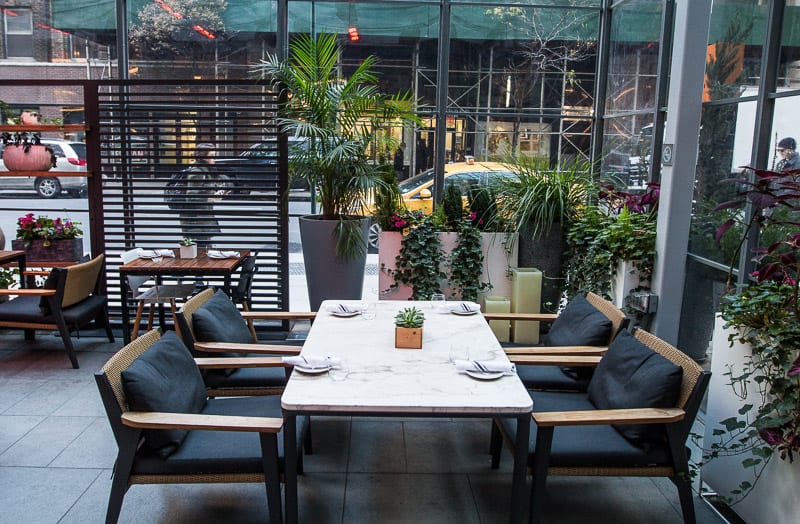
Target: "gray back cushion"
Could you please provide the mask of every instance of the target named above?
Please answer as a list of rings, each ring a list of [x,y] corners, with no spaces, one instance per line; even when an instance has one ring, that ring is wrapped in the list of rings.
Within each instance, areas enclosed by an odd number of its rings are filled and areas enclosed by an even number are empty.
[[[206,402],[206,389],[199,370],[187,348],[174,332],[168,331],[125,370],[121,374],[123,389],[127,398],[130,410],[147,412],[200,413]],[[145,443],[157,453],[165,458],[178,449],[187,434],[187,430],[144,430]]]
[[[206,303],[193,313],[192,320],[195,339],[202,342],[254,343],[253,339],[246,322],[234,304],[222,290],[218,290]]]
[[[623,330],[617,335],[597,367],[588,387],[588,398],[598,409],[657,408],[675,407],[679,395],[682,382],[683,368],[675,364],[637,340],[628,332]],[[638,444],[645,444],[663,436],[663,428],[655,423],[644,425],[620,425],[614,426],[622,435]]]
[[[611,320],[604,315],[587,301],[584,295],[577,295],[568,304],[553,323],[547,336],[546,345],[551,346],[571,346],[578,345],[603,346],[607,344],[610,337],[612,326]]]

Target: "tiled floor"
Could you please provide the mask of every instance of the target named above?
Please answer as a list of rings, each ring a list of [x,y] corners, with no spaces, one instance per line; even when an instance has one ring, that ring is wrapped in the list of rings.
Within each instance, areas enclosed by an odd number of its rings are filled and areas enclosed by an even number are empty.
[[[301,521],[305,523],[500,523],[508,520],[511,457],[505,454],[500,472],[489,469],[489,426],[486,421],[466,420],[314,418],[314,454],[305,459],[306,474],[300,479]],[[104,520],[116,447],[94,384],[93,374],[119,346],[98,338],[85,337],[78,341],[81,370],[72,370],[58,337],[40,331],[36,343],[25,342],[20,331],[0,331],[0,523],[96,523]],[[613,478],[551,478],[544,522],[559,523],[678,523],[682,521],[674,486],[666,479]],[[120,521],[142,523],[267,522],[266,500],[262,485],[170,486],[133,486],[126,496]],[[699,523],[723,523],[699,498],[695,500]]]

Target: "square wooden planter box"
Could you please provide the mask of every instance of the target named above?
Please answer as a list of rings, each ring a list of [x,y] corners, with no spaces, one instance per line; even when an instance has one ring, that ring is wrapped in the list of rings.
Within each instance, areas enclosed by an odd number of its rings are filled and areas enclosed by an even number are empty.
[[[45,241],[40,239],[34,240],[26,247],[24,240],[18,239],[12,240],[12,250],[25,250],[27,264],[32,261],[61,262],[72,262],[79,261],[83,256],[83,238],[76,238],[70,239],[55,240],[51,241],[49,246],[44,246]]]
[[[415,328],[395,327],[395,347],[401,349],[421,349],[422,347],[423,328]]]

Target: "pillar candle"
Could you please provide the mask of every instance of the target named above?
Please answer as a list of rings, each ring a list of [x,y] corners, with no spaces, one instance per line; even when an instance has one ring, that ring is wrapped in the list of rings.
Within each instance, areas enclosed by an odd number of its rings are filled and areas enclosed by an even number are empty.
[[[485,311],[488,313],[509,313],[511,310],[511,301],[507,298],[503,296],[487,296],[485,299]],[[497,338],[500,342],[506,342],[510,341],[510,322],[505,320],[493,320],[488,323]]]
[[[512,288],[511,311],[515,313],[540,313],[541,299],[542,272],[534,268],[517,268],[512,270]],[[534,344],[539,344],[539,322],[525,321],[513,321],[512,326],[513,340],[515,343]]]

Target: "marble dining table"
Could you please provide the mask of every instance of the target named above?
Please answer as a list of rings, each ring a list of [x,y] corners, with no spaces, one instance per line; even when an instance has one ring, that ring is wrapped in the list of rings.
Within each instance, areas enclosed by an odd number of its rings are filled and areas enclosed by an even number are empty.
[[[343,363],[347,376],[332,376],[328,373],[304,373],[294,369],[282,396],[285,425],[285,442],[293,442],[296,435],[296,417],[300,415],[347,415],[351,416],[516,418],[518,427],[512,479],[510,522],[522,522],[526,496],[525,481],[532,398],[513,371],[493,380],[475,378],[458,369],[452,360],[455,356],[504,365],[508,360],[497,339],[480,312],[472,315],[454,314],[446,307],[431,302],[387,301],[368,302],[327,300],[322,303],[300,354],[313,362],[325,356]],[[395,349],[394,318],[399,309],[412,306],[421,309],[425,315],[422,349]],[[298,522],[297,467],[296,448],[286,445],[286,520],[290,523]],[[340,316],[342,309],[360,311],[349,317]]]

